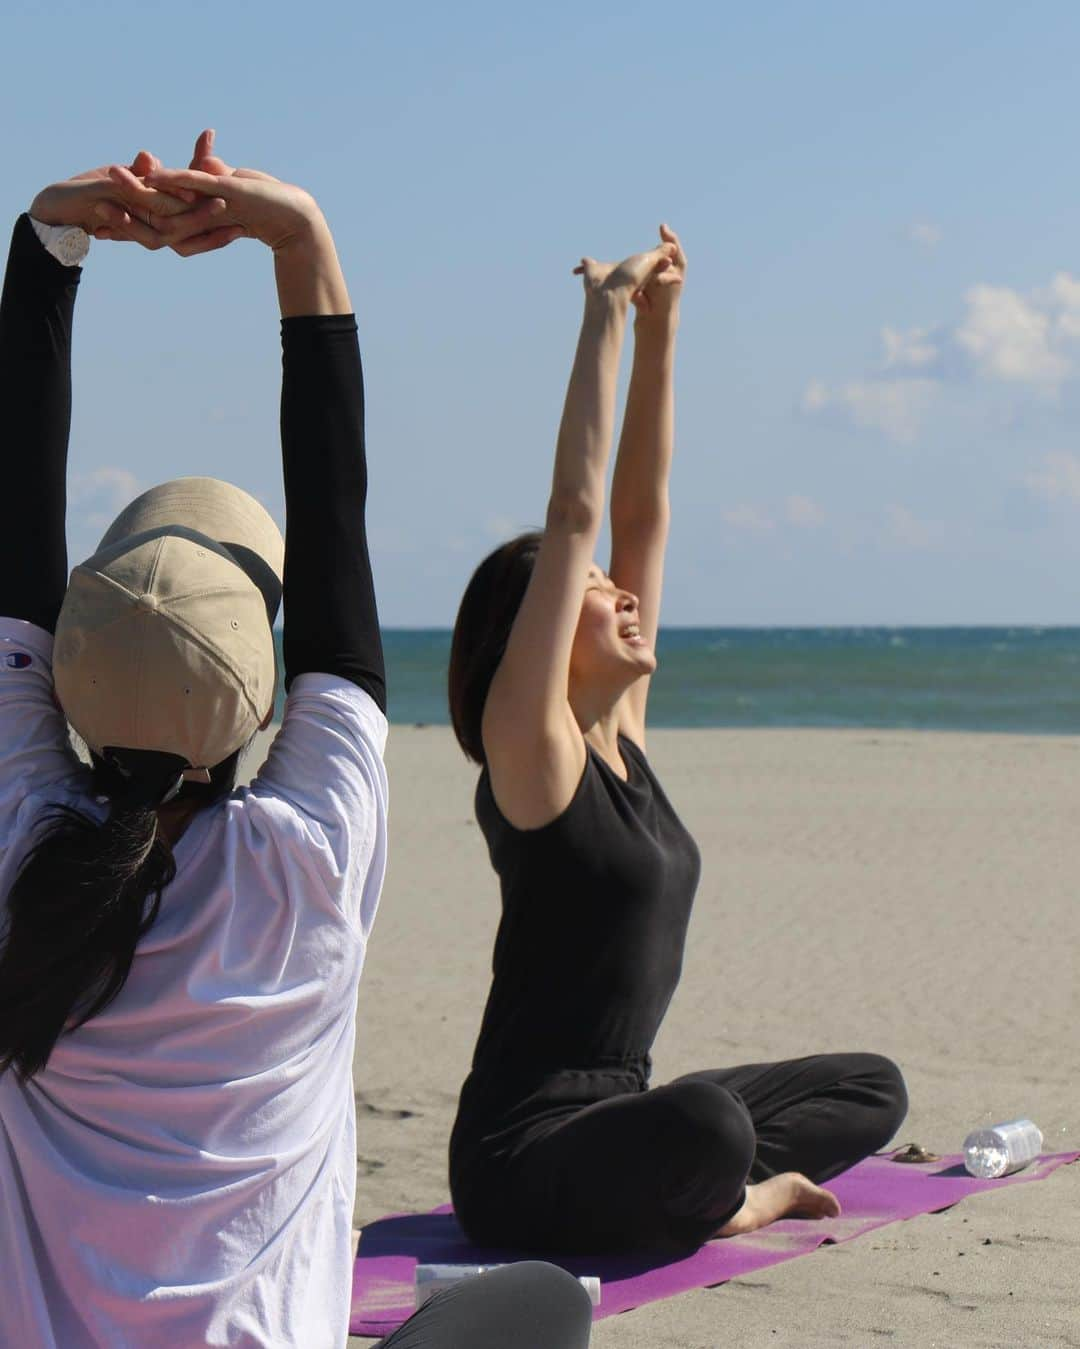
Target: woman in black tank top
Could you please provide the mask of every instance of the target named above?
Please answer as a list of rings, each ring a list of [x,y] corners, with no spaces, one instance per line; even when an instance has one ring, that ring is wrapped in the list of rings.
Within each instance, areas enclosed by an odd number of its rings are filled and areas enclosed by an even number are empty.
[[[700,861],[695,843],[675,814],[645,756],[645,710],[654,657],[668,519],[667,485],[673,446],[673,365],[685,257],[676,235],[662,225],[660,246],[614,266],[584,259],[585,311],[559,434],[545,531],[513,539],[482,562],[465,592],[455,628],[450,668],[451,717],[461,746],[481,767],[475,807],[502,890],[503,911],[494,949],[492,986],[450,1144],[451,1189],[457,1216],[473,1241],[535,1249],[588,1252],[655,1246],[692,1247],[711,1237],[750,1231],[782,1216],[821,1217],[839,1212],[835,1197],[818,1185],[887,1143],[904,1117],[907,1093],[896,1065],[874,1054],[845,1054],[703,1071],[651,1089],[649,1051],[677,983]],[[636,310],[634,359],[612,487],[610,574],[593,563],[613,426],[619,357],[630,306]]]

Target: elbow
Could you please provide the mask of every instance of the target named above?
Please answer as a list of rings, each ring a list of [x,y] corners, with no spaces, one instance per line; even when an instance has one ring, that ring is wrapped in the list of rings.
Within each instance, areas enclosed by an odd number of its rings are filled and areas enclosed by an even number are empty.
[[[583,492],[563,492],[555,491],[549,502],[546,519],[546,531],[553,533],[582,535],[599,533],[602,515],[602,503],[593,499],[591,495]]]

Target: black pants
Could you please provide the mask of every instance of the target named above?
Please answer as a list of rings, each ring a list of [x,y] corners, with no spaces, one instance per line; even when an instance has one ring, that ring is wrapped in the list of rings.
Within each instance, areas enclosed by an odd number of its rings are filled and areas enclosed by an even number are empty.
[[[401,1327],[373,1349],[585,1349],[590,1339],[592,1312],[589,1297],[575,1278],[555,1266],[533,1261],[509,1265],[455,1285],[433,1296]]]
[[[549,1119],[500,1156],[473,1152],[455,1187],[455,1207],[469,1237],[478,1243],[512,1245],[535,1251],[586,1253],[656,1247],[695,1248],[714,1234],[743,1204],[746,1183],[797,1170],[822,1183],[887,1144],[906,1116],[907,1094],[899,1069],[889,1060],[872,1054],[841,1054],[699,1072],[644,1091],[627,1090]]]

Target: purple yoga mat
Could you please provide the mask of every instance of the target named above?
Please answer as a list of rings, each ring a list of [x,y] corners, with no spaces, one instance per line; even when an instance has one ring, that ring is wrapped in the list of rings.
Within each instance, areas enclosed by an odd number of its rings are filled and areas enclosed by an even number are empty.
[[[967,1174],[958,1155],[923,1164],[896,1164],[889,1153],[869,1158],[828,1184],[842,1203],[841,1217],[819,1221],[783,1220],[758,1233],[706,1244],[688,1257],[676,1258],[652,1252],[621,1256],[545,1257],[576,1274],[598,1275],[602,1282],[602,1300],[593,1317],[598,1319],[695,1288],[715,1285],[809,1252],[823,1244],[844,1242],[880,1226],[921,1214],[945,1210],[971,1194],[1043,1178],[1059,1166],[1078,1159],[1080,1152],[1045,1155],[1024,1171],[999,1180],[979,1180]],[[472,1246],[464,1237],[448,1205],[429,1213],[394,1215],[365,1226],[354,1268],[350,1333],[378,1338],[402,1324],[414,1310],[414,1274],[417,1263],[494,1264],[529,1258],[520,1251]]]

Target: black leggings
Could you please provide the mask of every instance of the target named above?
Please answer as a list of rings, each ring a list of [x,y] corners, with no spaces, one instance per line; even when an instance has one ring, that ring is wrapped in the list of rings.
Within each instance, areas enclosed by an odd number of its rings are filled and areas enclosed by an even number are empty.
[[[624,1091],[546,1122],[501,1156],[472,1155],[455,1190],[455,1207],[469,1237],[478,1243],[510,1244],[537,1251],[590,1253],[662,1246],[694,1248],[710,1237],[743,1205],[746,1185],[786,1171],[801,1171],[817,1182],[826,1181],[887,1144],[906,1115],[907,1094],[899,1069],[889,1060],[872,1054],[841,1054],[698,1072],[646,1091]]]
[[[530,1261],[510,1265],[458,1283],[432,1297],[400,1328],[373,1348],[377,1349],[478,1349],[586,1349],[591,1334],[592,1308],[587,1294],[575,1277],[552,1265]]]

